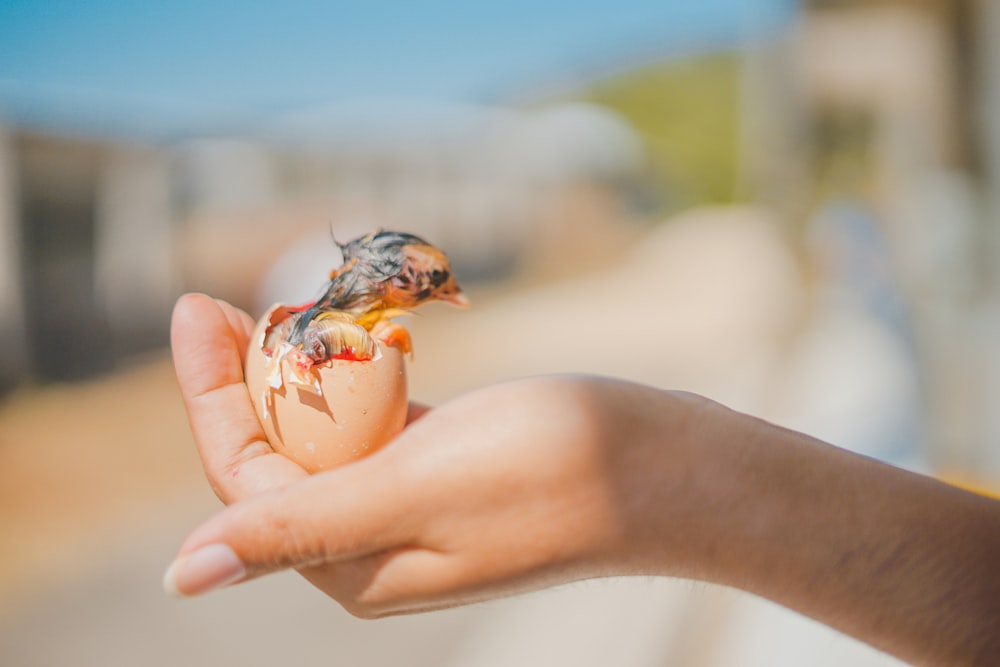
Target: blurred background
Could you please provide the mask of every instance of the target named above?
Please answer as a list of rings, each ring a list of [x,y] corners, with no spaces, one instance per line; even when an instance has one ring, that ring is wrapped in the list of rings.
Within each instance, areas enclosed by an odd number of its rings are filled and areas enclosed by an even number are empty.
[[[140,8],[121,2],[13,2],[0,4],[0,634],[0,663],[7,665],[754,665],[892,665],[895,661],[783,609],[724,588],[676,581],[604,581],[414,618],[359,622],[292,575],[279,575],[199,600],[174,601],[161,594],[160,576],[186,531],[220,507],[204,482],[177,393],[167,350],[169,313],[178,294],[196,289],[230,300],[257,316],[273,301],[307,301],[340,259],[335,245],[380,226],[420,233],[446,250],[474,306],[464,313],[434,306],[408,321],[417,353],[410,369],[411,395],[432,403],[503,378],[556,371],[592,371],[695,392],[860,452],[991,494],[1000,488],[1000,294],[998,290],[1000,134],[1000,4],[987,0],[765,0],[457,3],[241,3],[237,8],[185,1]]]

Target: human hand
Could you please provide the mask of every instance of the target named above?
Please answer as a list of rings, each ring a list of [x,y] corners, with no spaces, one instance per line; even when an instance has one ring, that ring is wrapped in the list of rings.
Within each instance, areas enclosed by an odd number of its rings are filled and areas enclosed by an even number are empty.
[[[442,608],[582,578],[616,574],[676,575],[736,586],[790,607],[917,664],[989,664],[1000,648],[1000,582],[995,565],[1000,554],[1000,502],[855,455],[694,396],[593,377],[548,377],[507,383],[472,392],[431,411],[414,405],[408,425],[396,440],[365,459],[312,476],[268,446],[242,380],[242,362],[253,322],[244,312],[199,294],[180,299],[174,313],[172,340],[178,379],[208,478],[227,508],[188,535],[164,581],[169,589],[187,596],[292,567],[354,614],[369,617]]]
[[[242,380],[242,363],[253,322],[244,312],[199,294],[181,298],[173,314],[172,341],[177,375],[206,473],[218,496],[231,506],[193,532],[183,544],[166,583],[180,593],[189,594],[292,567],[355,614],[369,616],[449,606],[590,576],[651,571],[656,561],[649,518],[670,501],[652,489],[671,490],[668,478],[683,474],[683,448],[663,433],[681,433],[686,413],[677,407],[694,399],[608,379],[576,377],[539,378],[499,385],[468,394],[427,413],[415,406],[410,424],[393,443],[365,459],[312,477],[268,446]]]
[[[306,471],[270,448],[255,412],[242,374],[251,334],[255,325],[249,315],[227,303],[199,294],[190,294],[181,298],[175,306],[171,326],[171,344],[176,375],[197,447],[210,483],[217,496],[226,504],[265,490],[282,486],[306,477]]]

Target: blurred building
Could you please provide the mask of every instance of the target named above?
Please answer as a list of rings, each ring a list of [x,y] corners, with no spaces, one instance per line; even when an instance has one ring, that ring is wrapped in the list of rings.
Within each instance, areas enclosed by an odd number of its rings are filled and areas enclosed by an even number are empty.
[[[447,105],[373,113],[357,109],[319,109],[280,119],[253,136],[157,142],[115,137],[85,137],[13,127],[0,137],[0,301],[6,345],[0,347],[0,383],[8,387],[28,377],[51,380],[80,378],[112,368],[119,360],[166,344],[171,306],[182,290],[206,291],[253,311],[273,300],[308,299],[339,257],[330,235],[342,242],[376,227],[408,229],[446,247],[459,275],[467,282],[503,277],[523,266],[551,276],[598,260],[615,246],[613,223],[626,217],[618,188],[641,174],[641,146],[629,127],[608,110],[585,104],[562,104],[531,112],[489,107]]]
[[[832,208],[864,214],[883,247],[890,277],[903,300],[926,393],[926,422],[937,463],[945,467],[1000,469],[1000,456],[990,444],[1000,441],[1000,424],[994,404],[1000,396],[1000,352],[995,344],[1000,324],[1000,293],[996,268],[1000,255],[997,217],[1000,212],[1000,117],[994,112],[1000,97],[1000,4],[990,0],[809,0],[788,39],[757,50],[747,71],[747,174],[753,190],[799,223],[798,233],[806,236],[810,224]]]
[[[151,343],[163,344],[165,320],[174,290],[164,158],[154,150],[124,143],[8,129],[0,146],[0,249],[5,259],[0,277],[0,295],[5,311],[3,320],[5,344],[0,352],[0,385],[9,386],[24,378],[72,379],[109,369],[116,358],[149,348]]]

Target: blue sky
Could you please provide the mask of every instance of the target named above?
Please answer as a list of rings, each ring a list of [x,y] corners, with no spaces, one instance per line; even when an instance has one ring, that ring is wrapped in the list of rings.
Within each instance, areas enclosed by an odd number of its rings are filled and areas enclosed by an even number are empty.
[[[566,79],[580,78],[653,55],[736,44],[751,34],[776,30],[794,14],[795,0],[505,0],[501,2],[431,0],[347,2],[294,0],[282,2],[205,2],[178,0],[168,3],[4,0],[0,2],[0,119],[64,126],[101,124],[154,131],[238,118],[248,119],[300,108],[360,99],[418,98],[431,101],[501,103],[511,96]]]

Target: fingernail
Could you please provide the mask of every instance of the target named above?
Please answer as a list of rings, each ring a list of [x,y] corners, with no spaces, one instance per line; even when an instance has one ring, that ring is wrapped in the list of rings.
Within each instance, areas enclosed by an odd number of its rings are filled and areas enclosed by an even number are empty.
[[[246,575],[246,567],[231,548],[224,544],[210,544],[177,559],[169,566],[164,576],[163,585],[166,592],[176,596],[194,596],[235,583]]]

